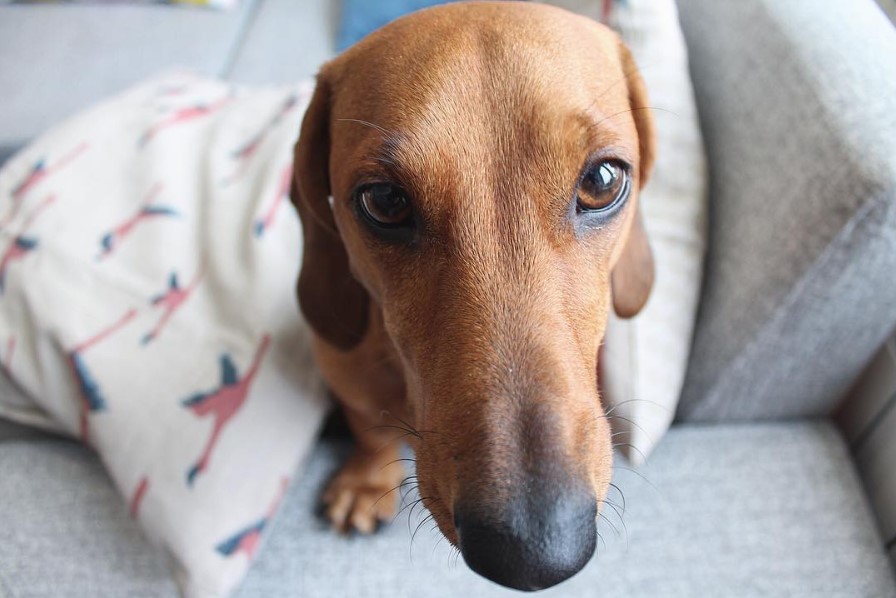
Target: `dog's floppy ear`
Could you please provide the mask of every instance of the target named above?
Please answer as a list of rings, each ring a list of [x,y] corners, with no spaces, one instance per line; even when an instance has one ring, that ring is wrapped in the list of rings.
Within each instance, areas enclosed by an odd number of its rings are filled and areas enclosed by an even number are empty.
[[[329,164],[330,160],[330,86],[324,70],[318,76],[316,88],[304,117],[299,138],[295,147],[291,200],[298,212],[302,223],[304,248],[302,266],[297,288],[299,301],[302,312],[312,328],[322,339],[342,350],[347,350],[358,344],[364,335],[368,324],[369,297],[366,291],[350,272],[348,257],[336,225],[328,199],[330,192]]]
[[[649,296],[654,281],[654,263],[639,205],[632,217],[629,234],[621,255],[613,270],[611,282],[614,310],[618,316],[625,318],[633,317],[643,308]],[[631,112],[638,133],[640,161],[639,172],[639,184],[642,189],[652,172],[655,149],[655,137],[653,119],[648,103],[646,88],[635,63],[628,49],[620,42],[620,56],[628,87]]]

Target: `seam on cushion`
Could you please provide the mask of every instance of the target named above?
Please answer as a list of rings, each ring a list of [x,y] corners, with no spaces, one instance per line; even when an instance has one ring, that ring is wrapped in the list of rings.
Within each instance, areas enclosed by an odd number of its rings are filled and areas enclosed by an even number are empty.
[[[878,412],[860,435],[853,442],[850,447],[854,452],[862,449],[865,444],[881,425],[888,415],[896,406],[896,391],[886,401],[884,405]]]
[[[887,206],[888,198],[896,193],[896,187],[888,186],[876,194],[848,221],[828,244],[811,266],[793,287],[787,297],[773,312],[759,331],[727,366],[722,369],[722,375],[717,376],[716,381],[704,394],[705,400],[701,402],[701,408],[708,406],[717,406],[721,401],[718,395],[718,390],[729,373],[737,370],[754,352],[756,347],[770,335],[788,310],[799,300],[805,296],[805,290],[816,278],[819,272],[824,269],[844,243],[845,239],[851,236],[854,230],[872,216],[878,208]]]
[[[822,444],[828,456],[837,461],[843,462],[844,474],[849,477],[849,486],[857,490],[857,499],[861,504],[861,508],[854,511],[857,521],[866,528],[880,541],[884,540],[884,531],[878,519],[877,512],[872,503],[870,494],[864,490],[865,485],[849,447],[841,430],[829,419],[820,419],[814,429],[819,435],[823,434],[831,437],[831,441]]]
[[[248,0],[252,4],[247,10],[245,18],[241,22],[234,36],[234,39],[227,52],[218,76],[222,78],[229,78],[240,55],[245,45],[246,40],[255,23],[262,8],[263,0]]]

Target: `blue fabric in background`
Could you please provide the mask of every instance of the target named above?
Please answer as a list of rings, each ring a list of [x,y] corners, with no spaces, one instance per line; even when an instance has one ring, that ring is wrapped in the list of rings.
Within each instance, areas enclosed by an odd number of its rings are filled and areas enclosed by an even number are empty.
[[[431,6],[446,3],[445,0],[343,0],[342,5],[341,21],[337,41],[337,48],[340,52],[355,43],[374,30],[407,13]]]

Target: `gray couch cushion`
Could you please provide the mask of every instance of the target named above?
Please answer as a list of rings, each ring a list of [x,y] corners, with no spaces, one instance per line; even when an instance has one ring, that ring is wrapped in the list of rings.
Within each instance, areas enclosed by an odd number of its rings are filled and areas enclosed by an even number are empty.
[[[0,113],[0,158],[11,149],[27,141],[61,119],[164,68],[182,65],[208,75],[221,75],[227,70],[239,45],[241,33],[255,9],[256,0],[242,0],[234,11],[218,11],[160,6],[96,6],[74,5],[44,6],[0,5],[0,87],[3,91],[3,109]]]
[[[321,0],[263,0],[247,31],[233,65],[226,74],[228,78],[240,83],[253,84],[268,84],[291,83],[314,76],[325,61],[332,57],[334,32],[338,3]]]
[[[624,527],[612,508],[606,511],[596,560],[570,581],[538,595],[561,596],[691,597],[695,596],[890,597],[896,593],[896,583],[841,437],[828,423],[698,427],[678,426],[665,437],[642,477],[620,468],[615,480],[625,494]],[[66,442],[0,444],[0,526],[7,538],[0,545],[0,582],[12,596],[82,596],[167,596],[174,591],[164,573],[162,558],[140,539],[97,461],[87,451]],[[470,572],[425,523],[411,545],[411,532],[424,515],[415,511],[410,528],[405,515],[374,537],[344,538],[333,534],[314,514],[321,487],[346,452],[345,446],[321,445],[289,495],[238,597],[307,596],[515,596]]]
[[[103,597],[122,596],[173,596],[175,589],[162,556],[149,547],[136,524],[128,518],[122,501],[99,463],[90,452],[72,442],[61,440],[9,442],[0,445],[0,527],[3,531],[3,540],[0,544],[0,596],[14,598],[37,596]]]
[[[711,225],[705,289],[679,416],[689,420],[776,418],[829,413],[896,323],[896,68],[896,31],[871,0],[829,0],[822,9],[817,2],[680,0],[680,13],[690,52],[692,73],[711,166]],[[719,34],[736,26],[738,35]]]

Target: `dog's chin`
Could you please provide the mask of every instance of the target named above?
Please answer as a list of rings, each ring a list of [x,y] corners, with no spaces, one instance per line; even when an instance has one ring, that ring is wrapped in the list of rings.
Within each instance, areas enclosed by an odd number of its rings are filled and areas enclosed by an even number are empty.
[[[421,501],[424,507],[428,510],[440,532],[452,547],[459,548],[459,536],[453,522],[453,513],[446,504],[440,493],[426,483],[425,477],[422,477],[418,468],[417,472],[419,483],[418,488],[418,492],[421,497],[428,497]]]
[[[433,515],[435,521],[439,530],[452,547],[459,549],[459,537],[456,529],[453,524],[444,517]],[[445,521],[440,521],[440,519],[444,519]]]

